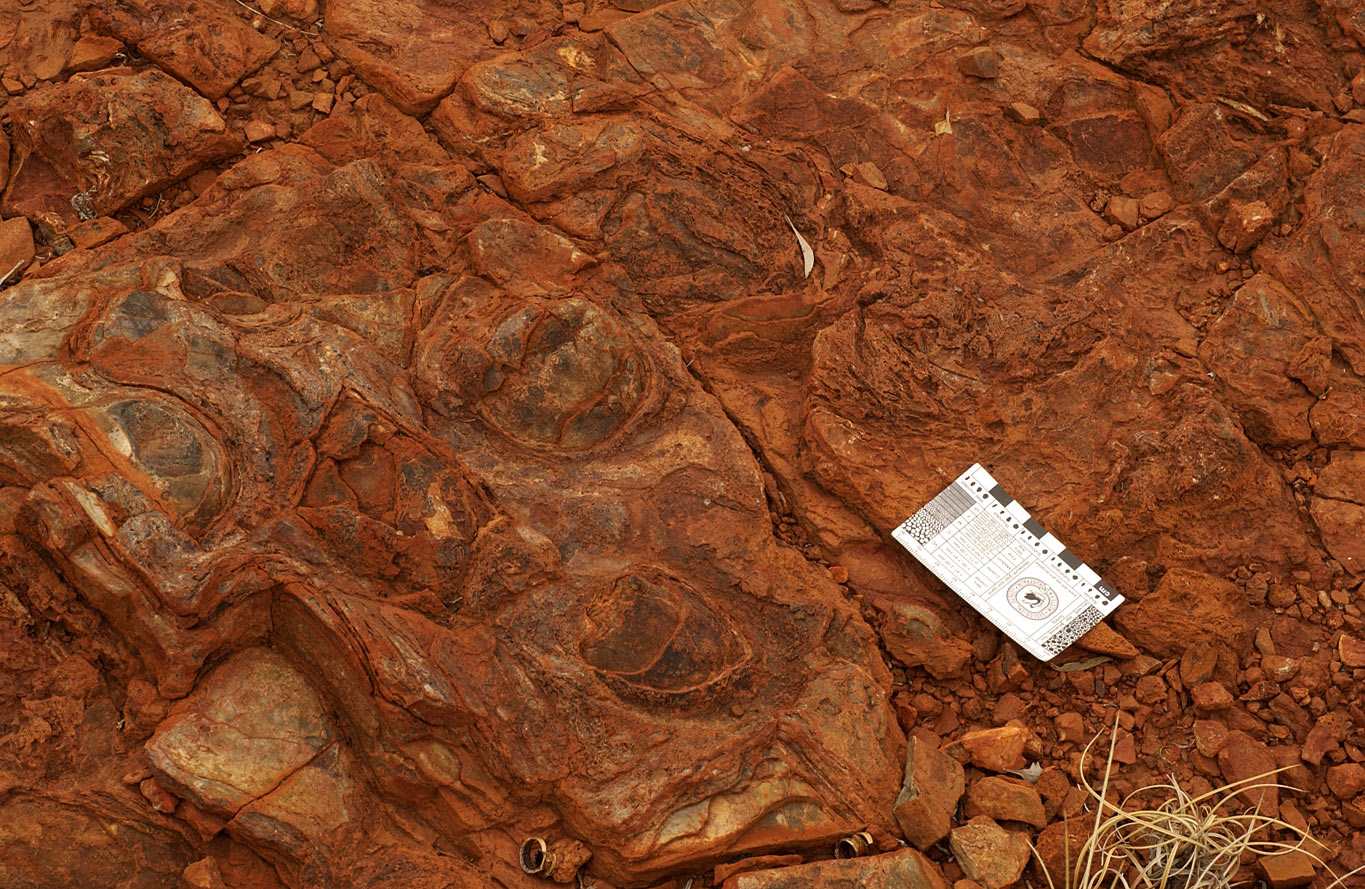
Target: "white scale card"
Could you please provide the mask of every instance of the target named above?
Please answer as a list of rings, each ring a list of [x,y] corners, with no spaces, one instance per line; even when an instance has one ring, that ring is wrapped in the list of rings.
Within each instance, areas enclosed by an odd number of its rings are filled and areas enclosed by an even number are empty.
[[[943,582],[1024,649],[1047,662],[1118,607],[1124,598],[1039,524],[1029,512],[1012,499],[984,468],[977,463],[895,530],[893,536]]]

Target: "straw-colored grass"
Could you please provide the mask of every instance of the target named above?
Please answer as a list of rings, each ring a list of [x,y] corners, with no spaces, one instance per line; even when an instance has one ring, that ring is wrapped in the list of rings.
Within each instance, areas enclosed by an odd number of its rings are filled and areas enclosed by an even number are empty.
[[[1117,731],[1112,732],[1102,785],[1097,789],[1086,776],[1086,762],[1099,735],[1088,743],[1081,757],[1081,781],[1095,808],[1092,830],[1073,855],[1068,831],[1064,873],[1052,875],[1036,847],[1032,849],[1051,889],[1228,889],[1236,884],[1236,875],[1247,852],[1259,857],[1298,850],[1307,855],[1333,879],[1325,889],[1334,889],[1365,867],[1337,876],[1318,855],[1308,833],[1281,819],[1260,813],[1259,806],[1249,806],[1240,795],[1250,790],[1276,788],[1295,792],[1295,788],[1268,780],[1286,769],[1279,769],[1191,797],[1174,779],[1137,789],[1116,804],[1107,799]],[[1287,833],[1293,841],[1270,839],[1272,832]]]

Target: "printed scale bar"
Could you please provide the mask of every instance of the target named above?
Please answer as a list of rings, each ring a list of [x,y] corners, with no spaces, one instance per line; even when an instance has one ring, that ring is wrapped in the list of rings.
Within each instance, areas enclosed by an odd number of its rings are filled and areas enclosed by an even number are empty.
[[[1124,598],[1036,521],[980,464],[975,464],[893,532],[895,539],[956,593],[1024,649],[1045,662],[1051,659],[1118,607]]]

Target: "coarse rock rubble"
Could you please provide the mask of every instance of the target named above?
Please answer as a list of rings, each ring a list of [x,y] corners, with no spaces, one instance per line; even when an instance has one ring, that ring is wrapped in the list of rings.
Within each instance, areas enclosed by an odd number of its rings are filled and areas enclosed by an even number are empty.
[[[1172,774],[1193,792],[1281,767],[1281,789],[1245,789],[1240,798],[1318,836],[1313,853],[1340,871],[1365,863],[1365,628],[1365,15],[1352,2],[1143,4],[1076,0],[526,0],[498,5],[442,0],[55,0],[0,8],[0,650],[0,886],[268,889],[586,886],[619,889],[1011,886],[1025,878],[1030,837],[1054,868],[1085,808],[1086,741],[1111,729],[1119,794]],[[1107,625],[1047,666],[1021,654],[889,539],[894,526],[977,460],[1128,599]],[[1304,874],[1283,860],[1242,875]]]

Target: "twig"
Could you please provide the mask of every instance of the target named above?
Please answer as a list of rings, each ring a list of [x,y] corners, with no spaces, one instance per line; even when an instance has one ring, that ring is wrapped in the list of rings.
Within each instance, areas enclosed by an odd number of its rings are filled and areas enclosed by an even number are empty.
[[[26,264],[27,260],[21,260],[15,264],[15,266],[2,276],[0,276],[0,286],[4,286],[5,283],[14,272],[18,271],[22,266]]]

